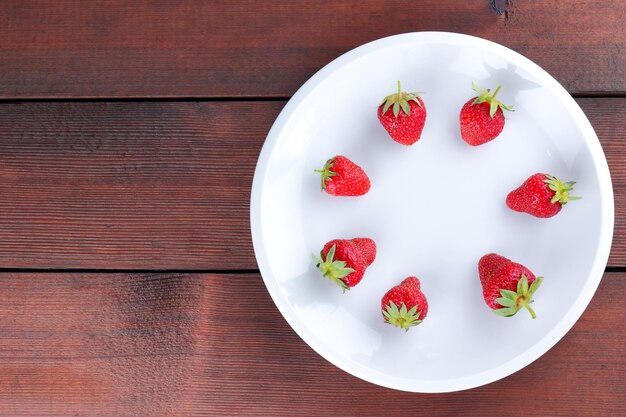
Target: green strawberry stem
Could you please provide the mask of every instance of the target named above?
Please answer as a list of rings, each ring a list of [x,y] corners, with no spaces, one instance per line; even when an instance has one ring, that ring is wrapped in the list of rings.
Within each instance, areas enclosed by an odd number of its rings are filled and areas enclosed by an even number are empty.
[[[490,104],[490,115],[492,119],[499,108],[509,111],[514,111],[513,106],[508,106],[497,100],[495,98],[502,86],[497,87],[494,93],[490,93],[489,89],[484,90],[480,88],[474,83],[472,83],[472,89],[479,94],[475,99],[473,104],[488,103]]]
[[[342,288],[344,292],[350,289],[343,279],[344,278],[351,273],[355,272],[354,269],[346,267],[346,261],[334,260],[336,249],[336,245],[333,245],[328,252],[324,261],[323,256],[320,252],[321,259],[314,256],[314,259],[317,264],[317,268],[322,272],[323,276],[329,279],[329,280]]]
[[[321,174],[321,190],[323,191],[326,187],[326,183],[331,177],[335,176],[339,175],[338,174],[330,170],[334,165],[334,160],[335,159],[331,158],[325,164],[321,170],[314,170],[314,172]]]
[[[532,297],[543,281],[543,277],[537,277],[529,287],[527,276],[523,273],[517,284],[517,290],[515,291],[503,289],[500,290],[501,297],[496,299],[497,303],[503,306],[503,308],[492,310],[494,314],[505,317],[509,317],[515,315],[520,309],[522,307],[526,308],[530,313],[532,318],[535,319],[536,315],[533,309],[529,305],[532,301]]]
[[[387,323],[403,329],[407,332],[410,328],[419,324],[423,321],[419,319],[421,312],[417,311],[417,305],[414,306],[409,310],[404,302],[400,308],[391,300],[383,312],[383,315]]]
[[[536,317],[534,310],[533,310],[525,299],[520,299],[519,304],[520,304],[524,307],[530,312],[532,319],[535,319]]]
[[[401,83],[399,79],[397,82],[398,89],[397,93],[392,94],[385,97],[383,101],[384,105],[382,110],[382,114],[385,114],[391,106],[394,115],[397,119],[401,109],[407,116],[411,116],[411,109],[409,103],[410,101],[414,101],[416,103],[421,107],[421,103],[418,99],[419,92],[408,93],[402,92],[401,87]]]
[[[492,96],[492,98],[494,98],[495,100],[496,95],[497,95],[501,88],[500,84],[496,89]]]
[[[570,196],[568,192],[573,190],[573,185],[577,183],[573,181],[566,182],[564,183],[557,178],[553,176],[545,174],[545,178],[544,182],[547,183],[550,190],[554,191],[555,193],[551,201],[552,204],[558,202],[562,205],[566,204],[569,200],[578,200],[582,198],[577,196]]]

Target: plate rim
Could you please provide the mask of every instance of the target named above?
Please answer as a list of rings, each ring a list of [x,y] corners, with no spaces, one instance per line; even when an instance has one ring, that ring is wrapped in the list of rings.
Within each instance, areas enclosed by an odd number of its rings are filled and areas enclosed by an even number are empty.
[[[609,258],[613,235],[614,219],[614,198],[610,173],[604,152],[594,130],[583,111],[560,83],[541,67],[522,55],[500,44],[475,36],[451,32],[426,31],[403,33],[378,39],[354,48],[331,61],[309,78],[296,92],[283,108],[268,133],[258,158],[252,183],[250,202],[250,223],[254,252],[263,281],[274,303],[282,315],[299,337],[317,353],[335,366],[352,375],[374,384],[402,391],[428,393],[451,392],[475,388],[504,378],[524,368],[547,352],[565,336],[582,315],[596,291],[603,276]],[[279,285],[272,275],[263,243],[263,232],[261,226],[261,186],[266,176],[271,153],[281,133],[301,104],[319,83],[346,64],[365,55],[394,45],[420,41],[440,41],[468,44],[504,57],[510,62],[516,63],[541,81],[542,87],[550,89],[573,117],[589,148],[600,186],[601,219],[599,241],[588,278],[570,309],[563,316],[537,343],[508,361],[494,368],[462,378],[453,378],[434,381],[394,377],[387,378],[378,371],[357,364],[354,368],[348,366],[320,343],[309,329],[289,314],[291,307],[281,295]]]

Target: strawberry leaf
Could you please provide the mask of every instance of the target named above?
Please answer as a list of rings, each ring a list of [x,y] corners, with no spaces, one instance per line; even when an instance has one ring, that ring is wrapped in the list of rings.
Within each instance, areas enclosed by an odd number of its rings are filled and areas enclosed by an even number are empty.
[[[494,309],[493,312],[498,315],[507,317],[515,314],[523,307],[527,309],[530,313],[532,318],[536,318],[535,311],[528,305],[533,302],[532,297],[534,293],[539,287],[543,281],[543,277],[537,277],[529,287],[528,279],[525,274],[522,274],[516,285],[517,290],[513,291],[505,289],[500,289],[500,294],[503,296],[498,298],[495,301],[506,308]]]
[[[411,116],[411,108],[409,102],[413,101],[421,107],[421,103],[418,99],[418,92],[409,93],[401,91],[401,85],[399,80],[398,83],[398,89],[397,93],[392,94],[386,97],[383,102],[382,114],[385,114],[391,108],[395,118],[399,116],[401,109],[407,116]]]
[[[500,292],[503,297],[515,300],[517,299],[517,293],[513,291],[504,289],[501,289]]]
[[[517,289],[518,294],[523,294],[528,292],[528,280],[524,273],[518,282]]]
[[[417,311],[417,305],[413,306],[407,313],[408,315],[412,316],[416,315]]]
[[[537,277],[536,277],[535,281],[530,285],[529,292],[531,295],[534,294],[539,287],[543,281],[543,277],[541,276]]]
[[[385,103],[382,112],[383,114],[386,113],[389,108],[394,102],[392,97],[390,96],[388,96],[385,101]]]
[[[321,170],[314,170],[314,172],[321,174],[321,190],[326,189],[326,185],[327,181],[332,181],[331,178],[339,175],[330,169],[334,166],[334,158],[330,158],[325,164]]]
[[[400,105],[403,111],[404,111],[409,117],[411,113],[410,106],[406,100],[402,100],[404,101],[400,101]]]
[[[557,178],[553,176],[546,174],[544,181],[548,186],[550,190],[554,191],[554,195],[551,200],[551,204],[558,202],[562,205],[566,204],[569,200],[578,200],[582,197],[574,196],[570,196],[568,192],[573,190],[573,185],[577,182],[571,181],[564,183]]]
[[[479,94],[474,100],[473,104],[489,103],[490,107],[490,117],[493,118],[496,113],[499,109],[510,111],[514,111],[513,106],[504,105],[504,104],[495,98],[502,86],[498,86],[494,93],[492,94],[489,89],[485,90],[480,88],[474,83],[472,83],[472,89]]]
[[[392,301],[391,301],[382,312],[386,322],[390,324],[404,329],[408,331],[410,327],[416,326],[422,322],[419,318],[422,312],[417,311],[417,304],[410,309],[409,310],[404,302],[400,308]]]
[[[339,286],[345,291],[350,289],[343,279],[344,278],[355,271],[354,269],[347,267],[346,261],[340,260],[334,260],[336,252],[336,245],[333,245],[326,254],[326,259],[322,259],[324,255],[320,254],[320,259],[316,259],[317,263],[317,267],[322,273],[322,274],[332,282]]]
[[[496,101],[492,101],[490,104],[490,114],[491,118],[493,118],[498,108],[498,103],[497,105]]]
[[[493,313],[500,316],[507,317],[513,316],[517,311],[517,309],[513,307],[508,307],[510,308],[505,308],[492,310]]]
[[[480,95],[478,96],[485,96],[489,94],[489,90],[485,90],[481,89],[473,82],[472,83],[472,89]]]
[[[510,299],[510,298],[501,297],[496,299],[496,302],[505,307],[512,307],[516,305],[515,300]]]

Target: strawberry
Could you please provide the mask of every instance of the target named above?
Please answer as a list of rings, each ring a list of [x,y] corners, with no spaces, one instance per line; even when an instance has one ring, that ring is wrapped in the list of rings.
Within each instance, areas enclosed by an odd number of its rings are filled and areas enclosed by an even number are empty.
[[[370,181],[363,169],[347,158],[343,156],[335,156],[327,161],[323,168],[314,172],[321,173],[321,189],[331,195],[338,196],[358,196],[366,194],[369,190],[371,185]]]
[[[479,275],[483,290],[483,296],[485,301],[495,314],[506,317],[512,316],[523,307],[529,311],[533,319],[537,317],[529,305],[532,301],[532,297],[543,281],[543,277],[536,277],[527,267],[496,254],[492,253],[484,256],[480,259],[478,266]]]
[[[509,193],[506,199],[506,203],[508,207],[515,211],[528,213],[539,218],[548,218],[556,215],[569,200],[577,200],[582,197],[569,196],[569,191],[573,190],[574,181],[563,183],[557,178],[548,174],[536,173],[530,177],[518,188]]]
[[[383,126],[395,142],[405,145],[411,145],[419,140],[426,120],[426,109],[423,101],[416,92],[412,93],[401,92],[400,80],[398,83],[398,92],[387,96],[377,110],[378,118]]]
[[[492,95],[489,90],[482,90],[472,83],[472,89],[480,94],[466,102],[462,108],[460,114],[460,126],[462,139],[472,146],[477,146],[489,142],[498,136],[503,130],[505,124],[505,120],[502,109],[509,111],[513,111],[512,106],[507,106],[503,104],[495,98],[501,87],[500,85]]]
[[[368,266],[372,264],[376,256],[376,244],[372,239],[366,238],[356,238],[351,240],[339,239],[332,240],[326,243],[320,253],[322,259],[316,259],[318,269],[322,272],[323,275],[339,286],[345,291],[358,284],[361,280]]]
[[[392,287],[383,297],[381,301],[381,308],[384,321],[397,327],[402,328],[406,331],[411,327],[421,323],[426,317],[428,310],[428,304],[426,298],[420,288],[420,280],[416,277],[408,277],[402,281],[399,285]]]

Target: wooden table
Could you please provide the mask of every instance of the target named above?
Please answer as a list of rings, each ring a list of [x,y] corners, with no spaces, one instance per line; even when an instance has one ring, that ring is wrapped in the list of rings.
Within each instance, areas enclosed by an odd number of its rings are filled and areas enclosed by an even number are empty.
[[[476,0],[271,2],[233,0],[226,2],[122,0],[4,0],[0,2],[0,364],[0,414],[4,416],[240,416],[625,416],[626,412],[626,44],[624,1],[566,1]],[[567,336],[539,360],[509,378],[473,390],[443,395],[422,395],[394,391],[366,383],[334,367],[315,353],[290,328],[271,301],[257,269],[249,229],[249,196],[255,161],[272,122],[294,91],[319,68],[355,46],[387,35],[422,30],[458,31],[491,39],[524,54],[547,70],[568,89],[589,117],[602,143],[612,172],[616,206],[616,229],[608,269],[590,306]]]

